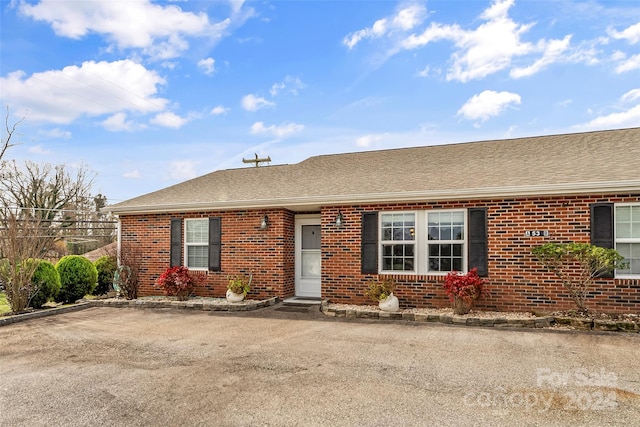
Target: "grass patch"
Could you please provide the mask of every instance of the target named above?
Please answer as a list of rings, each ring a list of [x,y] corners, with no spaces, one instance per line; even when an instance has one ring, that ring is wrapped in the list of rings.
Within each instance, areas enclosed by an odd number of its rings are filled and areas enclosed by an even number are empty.
[[[0,292],[0,314],[3,314],[11,311],[11,308],[7,300],[6,295],[4,292]]]

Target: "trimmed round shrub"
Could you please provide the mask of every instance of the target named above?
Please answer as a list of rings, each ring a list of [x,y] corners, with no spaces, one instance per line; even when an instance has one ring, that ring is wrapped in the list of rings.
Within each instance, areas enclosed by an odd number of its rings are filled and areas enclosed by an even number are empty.
[[[54,266],[51,262],[44,260],[35,260],[38,264],[32,276],[31,283],[37,287],[37,293],[32,297],[30,305],[34,308],[41,308],[51,297],[55,298],[61,287],[59,274]]]
[[[96,286],[98,273],[93,263],[83,256],[77,255],[68,255],[60,259],[56,265],[56,269],[60,277],[61,284],[61,288],[55,301],[67,303],[72,303],[91,293]]]
[[[117,262],[114,256],[105,255],[97,259],[94,264],[97,270],[98,276],[97,281],[97,285],[93,292],[94,295],[101,295],[105,294],[111,290],[115,271],[117,268]]]

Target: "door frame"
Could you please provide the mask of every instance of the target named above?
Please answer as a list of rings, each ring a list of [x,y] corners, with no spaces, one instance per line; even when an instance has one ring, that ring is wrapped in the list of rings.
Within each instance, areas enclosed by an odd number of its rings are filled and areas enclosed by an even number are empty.
[[[295,296],[317,298],[321,297],[321,276],[316,279],[303,279],[301,276],[302,266],[301,268],[302,248],[302,225],[321,225],[321,214],[304,214],[295,216],[294,238],[295,242],[294,246],[295,258]],[[317,288],[310,292],[308,289],[303,291],[302,288],[302,281],[304,280],[306,284]],[[320,248],[320,261],[321,263],[322,253]]]

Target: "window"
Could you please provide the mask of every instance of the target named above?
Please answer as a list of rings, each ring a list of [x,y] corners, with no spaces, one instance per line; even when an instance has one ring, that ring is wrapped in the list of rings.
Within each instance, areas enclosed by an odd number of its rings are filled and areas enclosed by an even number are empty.
[[[380,259],[379,270],[383,272],[410,272],[418,274],[439,273],[444,273],[452,271],[466,271],[467,263],[466,210],[434,210],[432,211],[404,212],[382,212],[379,216],[380,243],[379,248]]]
[[[437,272],[464,271],[464,260],[463,256],[464,250],[464,212],[460,211],[444,211],[442,212],[427,212],[427,218],[428,240],[427,244],[428,262],[428,270]]]
[[[209,261],[209,219],[185,219],[185,260],[187,268],[200,269],[207,269]]]
[[[383,213],[381,216],[381,227],[382,271],[415,271],[415,241],[416,213]]]
[[[636,276],[640,277],[640,205],[626,205],[622,204],[615,207],[615,242],[617,251],[626,258],[624,262],[629,264],[627,269],[620,269],[616,271],[616,276]]]

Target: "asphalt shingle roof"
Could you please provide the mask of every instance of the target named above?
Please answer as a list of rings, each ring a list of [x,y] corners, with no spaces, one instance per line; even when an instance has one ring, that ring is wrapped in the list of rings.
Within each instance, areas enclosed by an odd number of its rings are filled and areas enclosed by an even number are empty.
[[[626,129],[455,144],[316,156],[296,164],[221,170],[107,207],[114,213],[140,213],[145,212],[251,208],[282,206],[298,210],[320,205],[374,202],[378,201],[455,199],[542,194],[572,194],[614,191],[640,191],[640,128]]]

